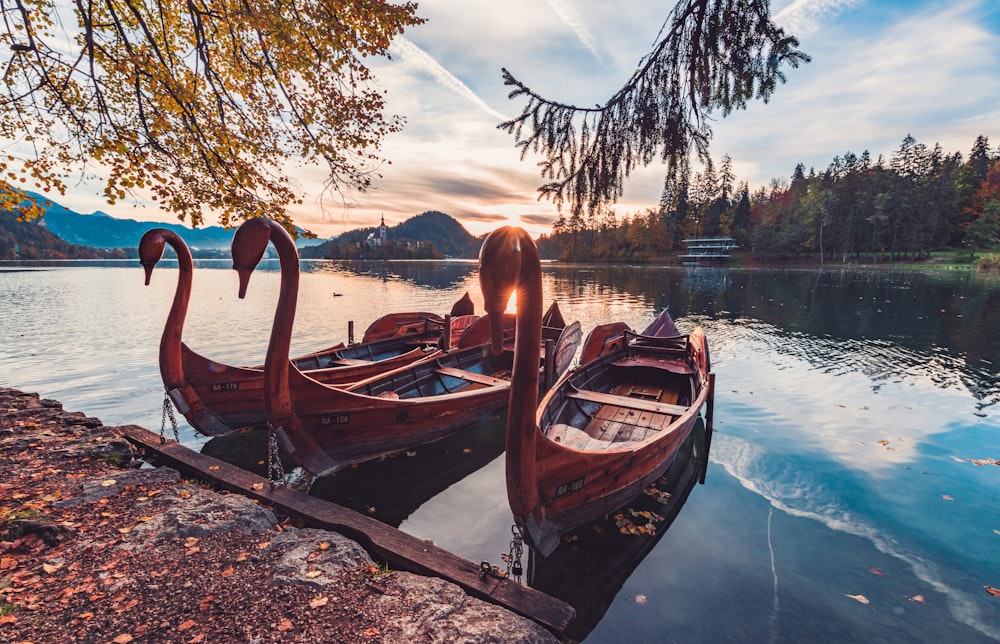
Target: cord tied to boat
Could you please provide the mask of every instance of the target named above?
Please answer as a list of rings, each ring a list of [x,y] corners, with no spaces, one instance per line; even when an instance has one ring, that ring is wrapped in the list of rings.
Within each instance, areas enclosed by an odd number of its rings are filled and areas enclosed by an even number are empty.
[[[179,443],[179,437],[178,424],[173,410],[173,406],[169,394],[165,393],[164,401],[163,401],[161,418],[160,439],[161,444],[166,442],[165,432],[166,424],[168,417],[171,424],[173,432],[174,440]]]
[[[268,479],[272,489],[278,485],[283,484],[286,475],[281,461],[276,431],[269,421],[268,425],[267,464]]]

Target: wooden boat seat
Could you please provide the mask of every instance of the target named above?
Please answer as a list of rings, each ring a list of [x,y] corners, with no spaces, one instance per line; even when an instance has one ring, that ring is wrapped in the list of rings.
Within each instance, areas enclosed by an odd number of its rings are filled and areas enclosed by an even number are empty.
[[[331,367],[350,366],[356,366],[372,364],[370,360],[366,360],[349,358],[339,358],[331,362]]]
[[[442,375],[461,379],[489,386],[506,384],[507,381],[482,374],[475,372],[449,367],[440,367],[434,372]]]
[[[549,427],[546,435],[550,440],[563,446],[579,450],[594,451],[602,451],[610,449],[620,449],[629,447],[634,444],[641,442],[643,440],[607,440],[593,437],[585,431],[566,424],[556,424]]]
[[[685,406],[659,402],[642,398],[604,393],[588,390],[576,390],[566,394],[568,398],[606,405],[613,405],[635,410],[678,416],[686,412],[689,408]]]
[[[683,375],[690,375],[694,373],[690,366],[680,359],[664,359],[646,356],[628,357],[616,360],[612,363],[616,366],[629,367],[654,366],[662,370]]]

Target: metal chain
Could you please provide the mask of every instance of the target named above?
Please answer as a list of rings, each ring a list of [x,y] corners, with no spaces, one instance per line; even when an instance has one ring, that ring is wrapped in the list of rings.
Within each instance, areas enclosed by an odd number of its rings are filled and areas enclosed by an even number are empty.
[[[169,418],[172,428],[175,441],[179,443],[179,435],[178,426],[169,394],[165,393],[162,409],[161,419],[160,440],[161,444],[166,442],[165,431],[167,419]]]
[[[523,553],[524,534],[522,528],[514,523],[511,528],[513,536],[509,548],[509,555],[502,557],[507,563],[507,576],[511,577],[520,584],[523,571],[521,560]]]
[[[268,423],[267,469],[267,475],[272,488],[283,483],[286,475],[280,457],[280,453],[275,430],[272,425]]]
[[[512,579],[520,584],[523,571],[521,560],[523,553],[524,536],[522,527],[515,524],[511,528],[513,536],[509,548],[509,552],[501,555],[501,559],[507,564],[506,571],[502,571],[498,565],[492,564],[488,561],[482,561],[480,565],[480,577],[492,576],[501,579]]]

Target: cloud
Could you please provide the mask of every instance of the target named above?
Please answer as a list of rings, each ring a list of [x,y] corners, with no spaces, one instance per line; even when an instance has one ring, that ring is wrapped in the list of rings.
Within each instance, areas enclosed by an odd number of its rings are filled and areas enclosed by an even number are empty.
[[[989,28],[984,3],[964,3],[930,6],[887,24],[858,26],[861,16],[846,16],[825,26],[822,33],[836,32],[836,36],[817,38],[817,43],[805,48],[815,59],[809,64],[788,72],[788,83],[778,88],[769,104],[756,103],[715,123],[714,158],[730,153],[741,179],[748,180],[751,190],[768,183],[771,177],[789,178],[797,162],[822,172],[838,154],[870,152],[874,158],[891,156],[908,133],[929,146],[939,142],[946,153],[969,150],[977,134],[991,135],[995,129],[1000,80],[994,71],[1000,64],[1000,36]]]
[[[601,58],[597,50],[594,39],[576,8],[564,0],[547,0],[547,4],[555,12],[562,22],[572,30],[580,41],[591,53],[597,59]]]
[[[507,116],[494,109],[487,104],[459,79],[452,74],[429,55],[406,38],[399,36],[394,39],[390,48],[390,52],[408,61],[423,71],[429,74],[441,85],[469,101],[486,113],[501,121],[508,120]]]
[[[814,33],[819,30],[823,22],[832,19],[840,13],[863,3],[865,0],[794,0],[792,3],[773,16],[773,20],[792,34],[803,35]]]

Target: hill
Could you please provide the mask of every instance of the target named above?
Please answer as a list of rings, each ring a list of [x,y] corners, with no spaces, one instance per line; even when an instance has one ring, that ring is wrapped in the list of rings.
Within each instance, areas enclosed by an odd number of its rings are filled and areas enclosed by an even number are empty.
[[[2,212],[0,216],[0,260],[37,259],[87,259],[108,258],[117,259],[129,256],[126,250],[114,249],[101,249],[70,243],[55,235],[37,220],[30,222],[21,222],[13,212]]]
[[[82,214],[69,209],[42,195],[30,193],[44,207],[45,214],[41,221],[43,226],[60,238],[70,243],[100,248],[127,248],[136,246],[143,233],[152,228],[159,227],[170,229],[182,236],[192,249],[215,249],[228,251],[234,232],[221,227],[213,226],[195,229],[179,224],[156,223],[114,218],[100,211],[90,214]]]
[[[378,257],[382,258],[437,257],[473,258],[477,256],[481,240],[471,235],[459,222],[449,215],[436,211],[428,211],[411,218],[396,226],[386,228],[389,245],[381,248],[366,247],[365,242],[371,234],[377,232],[376,226],[349,231],[320,244],[300,247],[300,255],[305,258],[335,258]],[[424,252],[413,254],[413,245],[419,245]],[[430,254],[429,248],[435,249],[438,253]]]

